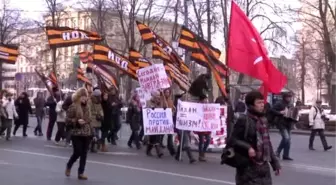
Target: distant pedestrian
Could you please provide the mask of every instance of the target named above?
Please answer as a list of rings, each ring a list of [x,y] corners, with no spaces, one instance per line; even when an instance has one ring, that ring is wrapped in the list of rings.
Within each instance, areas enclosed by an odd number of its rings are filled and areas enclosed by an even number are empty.
[[[27,93],[25,92],[23,92],[15,102],[15,107],[16,105],[18,116],[19,116],[17,124],[15,126],[13,133],[14,136],[21,125],[23,126],[23,137],[27,137],[27,129],[29,122],[29,113],[32,114],[32,110],[30,101]]]
[[[317,100],[315,105],[311,107],[309,114],[309,125],[311,128],[311,134],[309,140],[309,149],[311,150],[315,150],[313,146],[314,141],[316,133],[319,133],[320,138],[325,151],[329,150],[333,147],[332,146],[328,146],[324,132],[325,128],[325,122],[330,120],[326,117],[326,116],[321,106],[322,105],[322,101],[321,100]]]
[[[6,99],[2,100],[2,108],[3,108],[1,112],[2,112],[1,115],[2,127],[1,125],[0,135],[2,135],[5,130],[6,132],[6,139],[7,141],[10,140],[11,134],[11,130],[13,123],[14,119],[17,119],[18,117],[14,103],[14,101],[11,93],[7,93],[5,98]]]
[[[58,101],[60,97],[60,93],[57,87],[54,87],[52,88],[53,94],[49,96],[46,102],[46,104],[45,106],[49,107],[49,120],[46,137],[47,137],[47,140],[51,140],[53,130],[55,123],[57,119],[57,115],[56,110],[57,101]]]
[[[35,112],[36,117],[37,121],[37,124],[35,128],[34,133],[36,135],[43,136],[42,127],[42,123],[44,119],[45,115],[45,108],[44,110],[45,103],[45,99],[42,92],[38,92],[36,98],[34,98]]]
[[[66,120],[66,112],[63,108],[64,99],[65,97],[63,93],[61,96],[61,97],[57,103],[56,107],[57,119],[57,132],[55,138],[55,143],[58,144],[61,140],[65,140],[66,139],[66,135],[65,128],[66,123],[65,118]]]

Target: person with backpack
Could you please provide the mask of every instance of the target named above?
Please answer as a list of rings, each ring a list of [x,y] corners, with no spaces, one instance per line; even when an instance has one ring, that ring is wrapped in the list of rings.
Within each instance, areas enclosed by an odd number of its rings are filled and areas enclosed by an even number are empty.
[[[270,138],[269,131],[267,127],[268,122],[264,110],[264,96],[258,91],[252,91],[246,95],[245,100],[247,108],[247,113],[239,117],[235,124],[231,134],[229,137],[227,145],[223,152],[222,159],[222,164],[226,164],[232,167],[236,168],[236,185],[272,185],[272,180],[271,173],[269,165],[270,164],[276,175],[279,175],[281,167],[279,161],[274,152]]]
[[[321,100],[317,100],[315,105],[311,107],[309,114],[309,125],[311,128],[311,132],[309,140],[309,149],[311,150],[315,150],[313,146],[313,144],[315,137],[316,133],[319,133],[320,138],[322,142],[325,151],[331,150],[332,146],[328,146],[324,132],[325,128],[325,122],[329,120],[326,116],[321,106],[322,105],[322,101]]]

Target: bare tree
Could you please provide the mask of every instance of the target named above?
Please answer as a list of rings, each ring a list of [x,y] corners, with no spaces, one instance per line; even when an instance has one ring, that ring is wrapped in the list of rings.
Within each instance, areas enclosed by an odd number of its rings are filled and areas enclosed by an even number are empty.
[[[335,41],[332,36],[336,29],[336,7],[332,7],[333,5],[331,1],[327,0],[318,0],[313,2],[306,0],[300,0],[303,7],[294,11],[298,12],[301,16],[301,21],[304,25],[312,30],[314,30],[323,42],[323,45],[325,53],[326,60],[328,61],[327,66],[327,72],[326,77],[328,88],[329,101],[331,108],[331,113],[334,114],[336,113],[336,85],[332,84],[331,81],[332,74],[335,74],[336,70],[336,50],[335,45],[336,45]]]
[[[118,21],[117,22],[120,26],[123,39],[120,45],[120,49],[124,55],[129,48],[134,48],[140,50],[144,49],[144,45],[139,35],[136,30],[135,20],[138,20],[145,23],[149,26],[155,31],[158,26],[163,19],[166,13],[171,6],[170,5],[172,2],[167,1],[166,4],[162,5],[159,3],[162,1],[156,0],[143,1],[139,0],[111,0],[111,8],[117,12]],[[128,98],[132,89],[132,79],[128,77],[127,81],[126,96]],[[144,53],[145,57],[147,52]],[[146,47],[144,51],[147,51]]]
[[[20,37],[21,36],[25,34],[27,29],[28,28],[32,26],[31,22],[23,17],[20,10],[12,9],[9,8],[9,5],[10,1],[8,0],[2,0],[2,7],[0,11],[0,43],[3,44],[18,44],[19,42],[17,41]],[[2,75],[0,75],[0,89],[2,88],[2,84],[3,80]],[[0,62],[0,72],[2,73],[3,71],[2,62]]]

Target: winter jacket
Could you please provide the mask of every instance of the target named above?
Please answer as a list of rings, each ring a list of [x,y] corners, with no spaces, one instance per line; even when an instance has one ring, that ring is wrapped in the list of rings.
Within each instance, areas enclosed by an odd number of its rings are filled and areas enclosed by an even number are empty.
[[[257,146],[257,129],[256,124],[257,120],[252,117],[248,116],[243,116],[239,118],[234,126],[231,137],[230,138],[228,142],[228,144],[229,144],[235,148],[235,151],[247,159],[249,159],[248,152],[249,148],[251,148],[251,147],[256,150]],[[275,170],[280,169],[280,163],[273,150],[272,144],[270,142],[269,150],[271,159],[270,163],[274,171]],[[263,119],[267,120],[265,116],[264,115],[260,113],[256,113],[252,110],[248,110],[249,114],[260,117]],[[245,133],[246,125],[248,125],[247,130],[247,134],[245,138]],[[247,120],[250,123],[246,124]],[[250,161],[252,166],[253,162],[251,161]]]
[[[48,106],[49,108],[49,119],[56,119],[57,115],[56,110],[56,106],[57,104],[53,96],[49,96],[47,99],[45,106]]]
[[[7,115],[7,119],[13,120],[14,118],[18,118],[18,114],[15,107],[14,102],[14,100],[9,101],[6,99],[4,100],[3,101],[3,106],[5,109]]]
[[[64,102],[64,100],[63,102],[62,100],[58,102],[56,106],[57,120],[57,122],[65,122],[66,118],[66,112],[67,111],[63,110],[62,106]]]
[[[111,111],[112,107],[111,103],[107,100],[102,100],[101,105],[102,105],[103,113],[104,116],[103,121],[101,127],[101,128],[103,132],[108,131],[112,128],[112,115]]]
[[[92,96],[90,104],[91,112],[91,126],[95,128],[99,128],[101,127],[104,115],[102,106],[100,102],[97,98],[97,97]]]
[[[19,119],[23,119],[28,120],[29,113],[32,113],[32,110],[30,102],[28,98],[18,98],[15,102],[15,107],[16,105],[18,116],[19,114]]]
[[[45,103],[45,102],[44,98],[34,98],[35,111],[35,115],[39,117],[44,117],[45,113],[44,109]]]
[[[315,107],[317,106],[312,106],[309,113],[309,126],[312,126],[312,129],[325,129],[325,123],[323,119],[321,118],[324,116],[325,116],[324,110],[321,108]]]
[[[130,127],[132,131],[138,131],[143,122],[142,112],[142,108],[139,109],[135,103],[134,102],[130,102],[127,112],[127,116],[129,116],[128,120],[129,120]]]

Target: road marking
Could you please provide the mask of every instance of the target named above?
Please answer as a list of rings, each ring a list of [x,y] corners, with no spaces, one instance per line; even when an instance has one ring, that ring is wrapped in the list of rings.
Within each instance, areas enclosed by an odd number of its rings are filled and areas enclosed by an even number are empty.
[[[97,154],[112,155],[127,156],[136,156],[139,154],[132,152],[100,152]],[[68,147],[55,145],[45,145],[43,146],[51,148],[64,149],[68,149],[68,150],[72,149],[72,147]]]
[[[235,185],[235,183],[233,182],[215,179],[213,179],[202,177],[188,175],[184,174],[180,174],[176,173],[163,171],[151,169],[137,167],[112,163],[95,161],[91,160],[87,160],[88,163],[96,164],[101,165],[115,167],[132,170],[142,171],[147,172],[159,174],[168,175],[178,177],[187,178],[196,180],[200,180],[209,182],[213,182],[221,184],[231,185]],[[32,155],[50,158],[55,158],[59,159],[68,160],[68,157],[61,156],[48,154],[43,153],[39,153],[26,151],[9,149],[0,149],[0,150],[8,152],[12,152],[15,153]]]
[[[334,174],[336,174],[336,169],[334,168],[323,167],[310,165],[301,164],[293,163],[292,164],[288,163],[281,163],[281,166],[291,167],[305,170],[324,172]],[[210,158],[216,159],[220,160],[220,157],[218,156],[207,156]]]
[[[9,165],[10,163],[0,160],[0,165]]]

